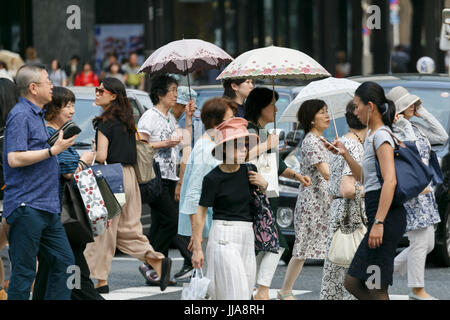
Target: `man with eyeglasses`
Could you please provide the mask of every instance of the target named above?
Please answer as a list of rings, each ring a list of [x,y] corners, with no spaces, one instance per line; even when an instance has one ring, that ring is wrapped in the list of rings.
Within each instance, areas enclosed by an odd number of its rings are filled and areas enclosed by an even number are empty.
[[[57,141],[51,148],[47,141],[49,137],[44,120],[43,106],[52,100],[52,84],[44,67],[25,65],[17,72],[16,81],[21,97],[16,105],[10,112],[6,121],[3,159],[6,188],[4,192],[4,216],[9,226],[9,241],[12,270],[8,294],[8,300],[29,300],[30,291],[36,272],[36,256],[43,256],[51,267],[45,296],[45,300],[70,300],[71,290],[67,285],[68,267],[74,265],[74,259],[60,216],[61,208],[59,196],[59,169],[56,155],[73,145],[77,136],[64,140],[62,131]]]

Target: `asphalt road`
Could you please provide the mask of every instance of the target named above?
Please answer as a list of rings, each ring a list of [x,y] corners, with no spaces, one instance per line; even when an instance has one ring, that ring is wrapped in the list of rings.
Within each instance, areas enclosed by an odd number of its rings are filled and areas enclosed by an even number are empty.
[[[144,279],[138,270],[140,263],[137,259],[118,253],[113,261],[109,280],[110,294],[103,296],[109,300],[180,300],[183,282],[178,282],[176,287],[168,287],[165,292],[161,292],[159,287],[151,287],[146,285]],[[294,290],[295,298],[299,300],[319,300],[320,290],[322,278],[322,265],[320,261],[308,261],[294,286]],[[450,300],[450,268],[436,268],[429,264],[426,270],[426,288],[429,293],[441,300]],[[407,279],[395,273],[394,278],[394,283],[389,292],[392,300],[407,300],[409,291],[407,287]],[[271,297],[275,299],[277,290],[281,287],[287,267],[283,262],[280,262],[272,283]],[[183,261],[178,251],[171,250],[169,256],[173,259],[172,274],[177,273],[181,268]]]

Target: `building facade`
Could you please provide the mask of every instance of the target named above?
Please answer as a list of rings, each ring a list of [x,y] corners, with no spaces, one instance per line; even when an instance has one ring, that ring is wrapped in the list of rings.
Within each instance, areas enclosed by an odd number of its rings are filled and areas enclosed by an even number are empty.
[[[436,60],[437,72],[444,72],[444,53],[439,50],[439,37],[441,25],[441,11],[446,5],[450,7],[449,0],[254,0],[38,0],[7,0],[5,6],[6,10],[0,11],[0,47],[18,52],[23,55],[27,46],[34,46],[43,62],[48,64],[53,57],[65,62],[74,54],[78,54],[84,60],[94,60],[99,46],[97,38],[101,25],[125,25],[142,26],[144,56],[168,42],[179,39],[198,38],[217,44],[233,56],[255,48],[271,45],[289,47],[303,51],[317,60],[332,74],[336,74],[337,52],[351,64],[350,75],[373,73],[385,73],[391,70],[391,53],[396,45],[401,44],[409,48],[411,59],[408,71],[415,72],[415,61],[426,54]],[[68,29],[67,24],[73,14],[67,10],[73,4],[80,8],[81,29]],[[381,13],[377,19],[381,29],[371,29],[367,22],[375,17],[366,10],[375,4]],[[392,8],[397,9],[396,15],[392,16]]]

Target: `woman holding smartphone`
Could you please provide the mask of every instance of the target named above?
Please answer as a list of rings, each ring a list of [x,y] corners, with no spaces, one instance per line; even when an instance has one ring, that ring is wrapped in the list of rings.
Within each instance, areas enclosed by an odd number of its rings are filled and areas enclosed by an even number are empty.
[[[356,107],[355,114],[360,121],[368,125],[368,131],[364,146],[364,154],[362,167],[353,159],[343,143],[337,140],[332,144],[339,149],[339,153],[329,145],[328,149],[333,153],[342,155],[350,167],[356,180],[364,181],[365,201],[365,206],[368,223],[368,230],[359,247],[349,268],[344,284],[346,289],[359,300],[389,300],[388,288],[393,282],[394,260],[396,253],[397,246],[406,229],[406,213],[403,206],[394,206],[392,202],[397,182],[394,161],[394,151],[395,145],[391,132],[395,114],[395,106],[393,102],[387,99],[381,86],[373,82],[365,82],[356,90],[354,100]],[[383,184],[381,184],[377,175],[376,166],[377,158],[380,166]],[[366,282],[370,277],[372,286],[368,287]]]

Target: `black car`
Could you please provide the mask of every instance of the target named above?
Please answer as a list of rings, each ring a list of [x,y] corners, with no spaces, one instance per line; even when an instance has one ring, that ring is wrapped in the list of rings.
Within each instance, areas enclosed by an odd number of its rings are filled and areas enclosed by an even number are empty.
[[[353,77],[349,79],[362,83],[368,81],[376,82],[384,88],[386,93],[396,86],[403,86],[411,93],[421,98],[424,107],[435,116],[450,134],[450,79],[447,75],[396,74],[392,75],[378,75]],[[437,153],[444,176],[444,183],[436,186],[434,191],[438,205],[441,221],[436,227],[435,238],[435,247],[428,257],[437,267],[450,267],[450,221],[449,217],[450,207],[450,157],[449,142],[445,145],[435,145],[431,147]],[[296,202],[299,184],[291,181],[280,179],[282,185],[281,192],[280,205],[278,210],[277,221],[289,243],[292,249],[295,238],[293,223]],[[300,130],[296,132],[290,132],[287,136],[287,143],[297,147],[286,155],[285,162],[291,167],[298,171],[299,165],[299,149],[304,133]],[[336,119],[336,124],[338,132],[343,134],[349,130],[344,117]],[[332,124],[324,135],[331,142],[334,138],[334,129]],[[409,242],[405,236],[400,245],[407,246]],[[284,255],[283,260],[288,261],[290,255]]]

